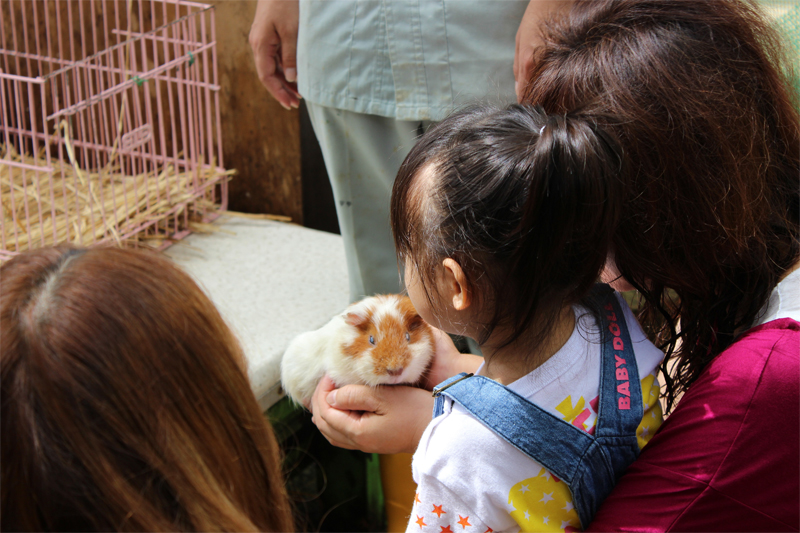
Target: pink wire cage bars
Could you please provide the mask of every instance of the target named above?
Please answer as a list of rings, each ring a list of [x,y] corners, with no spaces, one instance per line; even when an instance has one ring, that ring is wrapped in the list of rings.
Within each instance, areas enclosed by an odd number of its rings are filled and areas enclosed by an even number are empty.
[[[223,170],[214,11],[209,5],[179,0],[1,0],[0,5],[0,200],[3,210],[0,229],[0,262],[26,249],[67,242],[83,245],[142,244],[158,247],[186,234],[192,220],[208,221],[226,208],[228,171]]]

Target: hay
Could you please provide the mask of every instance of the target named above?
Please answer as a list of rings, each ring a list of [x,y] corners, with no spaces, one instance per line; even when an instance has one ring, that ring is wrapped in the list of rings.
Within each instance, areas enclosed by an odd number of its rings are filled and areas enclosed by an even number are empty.
[[[32,248],[65,243],[84,245],[104,244],[161,246],[175,232],[186,228],[186,222],[200,222],[188,216],[194,212],[216,212],[219,208],[208,199],[214,183],[229,179],[234,170],[222,171],[212,167],[198,168],[197,172],[176,172],[172,165],[167,165],[159,172],[148,172],[132,176],[121,173],[118,166],[93,171],[80,169],[74,159],[71,145],[67,147],[72,164],[54,160],[52,172],[27,170],[13,164],[4,164],[2,160],[47,168],[46,160],[17,153],[11,146],[0,145],[0,196],[3,218],[1,247],[4,251],[19,252]]]
[[[231,211],[225,211],[225,214],[230,216],[254,220],[268,220],[284,222],[291,222],[292,218],[288,216],[282,215],[269,214],[257,213],[247,213]]]

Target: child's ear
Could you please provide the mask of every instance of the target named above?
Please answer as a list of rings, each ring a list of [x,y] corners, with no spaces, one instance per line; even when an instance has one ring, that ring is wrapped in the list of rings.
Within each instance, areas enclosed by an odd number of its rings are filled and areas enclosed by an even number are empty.
[[[451,258],[445,258],[442,263],[444,268],[444,286],[446,297],[451,298],[453,306],[457,311],[462,311],[467,309],[471,304],[472,295],[464,272],[459,263]]]

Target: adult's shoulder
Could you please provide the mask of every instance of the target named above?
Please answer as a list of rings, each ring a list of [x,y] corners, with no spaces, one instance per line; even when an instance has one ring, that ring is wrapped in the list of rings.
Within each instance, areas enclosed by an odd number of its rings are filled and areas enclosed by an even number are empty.
[[[780,453],[792,441],[797,448],[798,439],[797,430],[787,432],[789,425],[796,427],[800,413],[800,322],[785,317],[757,326],[742,334],[734,343],[711,362],[695,383],[691,385],[665,424],[664,434],[680,437],[682,432],[705,435],[704,445],[708,470],[699,477],[705,479],[715,475],[716,461],[727,461],[730,453],[749,448],[754,454],[764,454],[763,444],[773,439],[780,442],[770,442],[770,455]]]
[[[790,319],[779,319],[753,328],[740,336],[731,346],[712,361],[697,380],[689,388],[677,406],[650,443],[659,445],[660,457],[655,457],[655,452],[648,453],[644,460],[655,459],[661,465],[681,472],[686,461],[695,462],[691,477],[701,483],[710,483],[732,454],[749,451],[756,455],[764,453],[764,443],[773,440],[782,442],[770,442],[770,455],[780,453],[793,440],[796,447],[798,441],[796,428],[788,432],[787,423],[795,428],[798,421],[798,390],[800,386],[800,323]],[[696,447],[687,445],[690,438],[703,445]]]
[[[800,482],[800,435],[797,430],[800,411],[800,323],[787,318],[764,323],[744,333],[709,365],[697,381],[692,384],[675,409],[629,469],[599,511],[590,530],[609,530],[647,528],[667,531],[696,530],[779,531],[800,529]]]
[[[711,362],[708,367],[687,393],[687,398],[712,395],[715,403],[720,402],[719,393],[735,393],[738,403],[745,401],[744,390],[756,392],[760,388],[762,395],[773,396],[780,392],[774,387],[784,385],[797,387],[799,375],[798,368],[800,361],[800,323],[790,318],[782,318],[756,326],[745,332],[727,349]]]

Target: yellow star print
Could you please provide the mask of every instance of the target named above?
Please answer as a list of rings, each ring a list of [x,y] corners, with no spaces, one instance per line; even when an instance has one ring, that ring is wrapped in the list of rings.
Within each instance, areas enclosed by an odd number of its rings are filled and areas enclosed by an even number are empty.
[[[509,493],[509,503],[516,509],[509,514],[519,524],[521,531],[527,532],[532,531],[551,532],[564,531],[564,527],[559,527],[560,523],[565,523],[578,529],[580,523],[577,513],[572,504],[572,496],[566,484],[557,480],[543,467],[536,476],[523,480],[512,487]]]
[[[661,405],[659,401],[660,387],[654,375],[647,375],[641,382],[641,386],[643,402],[643,417],[641,422],[637,429],[637,442],[641,450],[649,441],[663,422],[663,415]]]
[[[572,495],[566,484],[556,479],[546,469],[541,468],[536,476],[518,482],[509,491],[509,503],[515,508],[510,514],[522,531],[568,531],[580,529],[580,522],[572,500]],[[654,375],[648,375],[641,382],[644,415],[637,429],[637,441],[640,448],[644,447],[662,423],[663,419],[659,398],[660,388]],[[556,410],[563,415],[564,420],[592,433],[596,421],[595,414],[596,403],[593,399],[589,406],[582,396],[573,404],[573,399],[569,396],[556,406]]]

